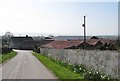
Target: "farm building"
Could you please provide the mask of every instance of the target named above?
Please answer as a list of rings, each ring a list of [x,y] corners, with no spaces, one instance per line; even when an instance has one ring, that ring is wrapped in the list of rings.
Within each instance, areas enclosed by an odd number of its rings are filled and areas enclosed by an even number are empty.
[[[100,39],[98,37],[94,36],[89,39]]]
[[[100,40],[96,39],[90,39],[86,41],[89,45],[91,48],[91,49],[95,49],[99,48],[104,45]]]
[[[43,45],[43,47],[50,48],[62,49],[73,48],[77,46],[82,42],[78,41],[53,41],[53,42]]]
[[[40,41],[28,40],[23,40],[25,41],[21,42],[20,47],[20,49],[30,49],[31,50],[36,46],[40,45]]]
[[[38,47],[44,44],[51,43],[49,42],[55,41],[51,39],[47,39],[36,41],[38,40],[33,40],[32,37],[25,36],[27,37],[11,37],[10,41],[10,45],[9,46],[14,49],[27,49],[32,50],[36,45]]]
[[[15,49],[20,49],[20,46],[23,41],[28,40],[26,41],[30,40],[29,41],[33,40],[32,37],[31,37],[25,36],[27,37],[11,37],[10,42],[10,43],[9,47]]]
[[[83,48],[90,49],[94,49],[99,46],[104,45],[98,40],[87,40],[87,42],[86,43],[81,40],[71,40],[69,41],[54,41],[50,43],[44,45],[42,46],[46,48],[50,48],[63,49],[79,49],[77,48],[85,49]]]
[[[106,45],[104,44],[111,45],[115,45],[115,41],[111,40],[102,39],[98,39],[94,38],[96,39],[87,39],[85,43],[83,40],[71,40],[65,41],[57,40],[47,44],[46,44],[41,47],[48,48],[62,49],[80,49],[78,48],[83,49],[89,49],[87,50],[92,49],[99,49],[104,46]]]

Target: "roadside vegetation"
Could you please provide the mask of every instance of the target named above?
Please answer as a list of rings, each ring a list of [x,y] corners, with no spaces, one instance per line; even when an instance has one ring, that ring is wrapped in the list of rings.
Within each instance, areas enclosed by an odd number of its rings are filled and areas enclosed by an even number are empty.
[[[64,59],[63,61],[58,60],[60,59],[56,60],[50,57],[46,56],[45,55],[33,52],[33,55],[45,65],[48,69],[52,70],[55,75],[62,81],[119,81],[119,80],[112,78],[111,77],[111,76],[105,74],[101,74],[99,71],[95,71],[92,69],[86,69],[86,67],[84,65],[80,64],[81,65],[67,63]]]
[[[17,53],[13,51],[10,51],[12,52],[1,54],[0,55],[0,63],[3,63],[7,60],[15,56]]]
[[[41,61],[48,69],[52,70],[53,73],[62,81],[70,81],[68,80],[74,81],[74,79],[81,79],[81,81],[85,81],[83,80],[83,76],[79,74],[77,74],[74,72],[65,67],[64,67],[58,63],[56,63],[53,61],[52,60],[52,59],[41,54],[40,54],[33,52],[33,54],[36,58],[37,56],[37,59]]]

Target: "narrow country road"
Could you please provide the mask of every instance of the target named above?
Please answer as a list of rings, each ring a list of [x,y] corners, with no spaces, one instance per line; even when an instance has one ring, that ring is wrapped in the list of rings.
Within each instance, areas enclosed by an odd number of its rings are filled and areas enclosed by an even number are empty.
[[[20,50],[16,50],[17,54],[17,56],[12,59],[6,63],[6,64],[2,66],[2,79],[56,79],[56,78],[43,64],[37,59],[32,55],[32,51]]]

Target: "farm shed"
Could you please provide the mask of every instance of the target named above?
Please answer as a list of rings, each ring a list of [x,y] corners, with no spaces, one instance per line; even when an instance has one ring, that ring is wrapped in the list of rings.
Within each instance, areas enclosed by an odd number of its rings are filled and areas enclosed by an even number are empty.
[[[49,43],[55,40],[49,39],[45,39],[37,41],[38,40],[33,40],[32,37],[25,36],[27,37],[11,37],[10,42],[10,43],[9,47],[15,49],[21,49],[32,50],[35,46],[39,47],[44,44],[45,44]]]
[[[84,45],[89,45],[89,44],[82,42],[84,41],[76,40],[71,40],[69,41],[54,41],[50,43],[43,45],[44,48],[50,48],[63,49],[74,49],[83,48]]]
[[[40,41],[28,40],[23,41],[20,45],[20,49],[33,50],[33,49],[35,46],[39,46],[40,45]]]
[[[50,43],[43,45],[44,48],[50,48],[63,49],[80,49],[78,48],[83,49],[96,49],[103,45],[104,44],[100,41],[96,39],[90,39],[85,42],[82,40],[76,40],[62,41],[58,40],[60,41],[54,41]]]
[[[25,36],[27,37],[11,37],[10,42],[10,43],[9,47],[15,49],[20,49],[20,46],[23,41],[28,40],[26,41],[30,40],[29,41],[33,40],[32,37],[31,37]]]

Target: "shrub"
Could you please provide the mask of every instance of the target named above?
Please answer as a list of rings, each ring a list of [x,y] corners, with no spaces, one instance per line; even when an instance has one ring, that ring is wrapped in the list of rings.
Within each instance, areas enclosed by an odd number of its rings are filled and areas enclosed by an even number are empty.
[[[101,81],[102,77],[101,79],[101,75],[99,71],[94,72],[93,70],[90,70],[86,71],[86,72],[84,76],[85,80],[88,81]]]
[[[116,46],[112,44],[108,44],[106,43],[98,49],[103,50],[117,50],[117,46]]]
[[[34,46],[33,51],[37,53],[40,53],[40,48],[38,46]]]
[[[12,50],[12,48],[11,48],[6,47],[2,48],[2,54],[10,53]]]

